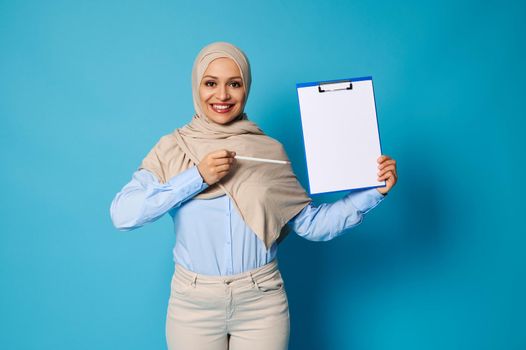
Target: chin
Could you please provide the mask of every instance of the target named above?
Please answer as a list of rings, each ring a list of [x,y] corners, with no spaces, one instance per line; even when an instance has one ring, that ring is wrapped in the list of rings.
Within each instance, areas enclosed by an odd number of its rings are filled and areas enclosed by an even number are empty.
[[[209,116],[209,119],[218,124],[225,125],[230,123],[236,119],[238,118],[234,117],[230,117],[222,116],[217,117],[215,116],[211,118]]]
[[[211,114],[207,114],[208,119],[218,124],[225,125],[230,123],[237,119],[242,113],[243,112],[230,113],[226,115],[212,112],[208,112]]]

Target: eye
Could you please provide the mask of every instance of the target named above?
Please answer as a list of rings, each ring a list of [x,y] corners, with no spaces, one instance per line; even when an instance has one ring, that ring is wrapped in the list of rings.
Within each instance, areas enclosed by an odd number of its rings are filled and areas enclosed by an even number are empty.
[[[210,80],[209,81],[205,81],[204,84],[205,86],[209,87],[213,87],[215,84],[215,82]]]
[[[242,82],[237,81],[233,81],[229,84],[233,87],[236,88],[238,88],[242,86],[241,83]]]

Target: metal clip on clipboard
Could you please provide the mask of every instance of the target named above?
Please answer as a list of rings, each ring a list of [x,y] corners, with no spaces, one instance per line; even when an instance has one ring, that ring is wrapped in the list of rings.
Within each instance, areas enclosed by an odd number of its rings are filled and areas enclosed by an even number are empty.
[[[335,91],[346,90],[352,90],[352,82],[349,80],[338,80],[340,81],[336,81],[327,83],[323,83],[318,85],[318,91],[319,93]]]

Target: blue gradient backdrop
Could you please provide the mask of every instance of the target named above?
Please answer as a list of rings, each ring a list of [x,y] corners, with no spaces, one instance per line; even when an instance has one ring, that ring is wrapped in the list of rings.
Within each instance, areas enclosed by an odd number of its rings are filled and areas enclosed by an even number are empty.
[[[290,349],[478,349],[526,349],[526,240],[523,221],[525,97],[526,9],[525,1],[376,1],[372,2],[338,1],[191,2],[163,1],[4,1],[0,1],[0,150],[1,159],[0,310],[0,349],[164,349],[164,325],[171,273],[174,234],[168,217],[133,232],[118,232],[111,225],[108,205],[159,137],[188,122],[193,112],[190,79],[191,65],[199,49],[214,40],[230,41],[243,48],[251,60],[254,82],[246,111],[264,130],[284,143],[304,186],[306,176],[295,82],[373,75],[383,150],[398,161],[400,180],[393,193],[355,229],[329,243],[313,243],[291,235],[281,245],[279,257],[289,295],[292,327]],[[334,195],[314,198],[318,202],[336,200]]]

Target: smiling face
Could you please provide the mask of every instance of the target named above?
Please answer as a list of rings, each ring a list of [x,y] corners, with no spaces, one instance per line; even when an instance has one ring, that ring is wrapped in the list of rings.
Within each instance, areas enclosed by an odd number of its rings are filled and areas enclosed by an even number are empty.
[[[240,71],[236,63],[231,58],[217,58],[210,63],[204,73],[199,86],[199,95],[201,107],[208,119],[218,124],[227,124],[233,120],[242,113],[246,95]]]

